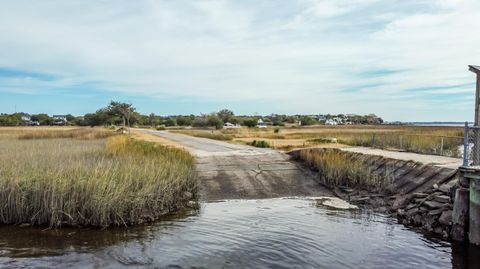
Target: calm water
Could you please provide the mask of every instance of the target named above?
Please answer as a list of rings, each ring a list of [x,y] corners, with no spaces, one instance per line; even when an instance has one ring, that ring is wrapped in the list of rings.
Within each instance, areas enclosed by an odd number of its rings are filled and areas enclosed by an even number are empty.
[[[199,212],[185,212],[151,225],[132,229],[116,229],[104,231],[64,229],[56,231],[27,228],[0,227],[0,268],[237,268],[241,267],[256,268],[456,268],[480,268],[479,250],[465,247],[453,247],[448,243],[429,239],[396,223],[393,219],[384,216],[362,212],[338,211],[317,207],[314,200],[300,199],[272,199],[264,200],[230,201],[204,204]]]

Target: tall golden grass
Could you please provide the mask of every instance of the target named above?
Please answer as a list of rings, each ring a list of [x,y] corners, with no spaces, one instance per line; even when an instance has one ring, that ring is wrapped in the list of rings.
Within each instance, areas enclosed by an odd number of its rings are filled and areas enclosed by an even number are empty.
[[[18,139],[41,139],[64,138],[87,139],[92,139],[105,138],[116,134],[114,131],[101,128],[78,128],[74,129],[43,129],[33,130],[25,132],[18,134]]]
[[[321,183],[330,187],[342,186],[349,187],[359,187],[371,189],[386,190],[391,186],[391,178],[373,173],[369,165],[357,159],[351,158],[351,154],[337,149],[305,149],[299,151],[296,157],[312,169],[318,171]]]
[[[227,134],[235,139],[268,139],[273,141],[278,140],[289,140],[295,143],[290,145],[283,143],[274,143],[277,144],[282,144],[284,148],[295,148],[309,146],[313,146],[325,143],[321,141],[336,139],[339,143],[352,146],[358,146],[373,147],[385,149],[397,149],[412,152],[428,154],[442,155],[454,157],[460,157],[459,147],[463,144],[463,129],[460,127],[436,127],[414,126],[315,126],[317,127],[293,128],[279,128],[277,134],[274,129],[268,129],[246,128],[222,130],[222,133]],[[299,143],[302,139],[303,143]]]
[[[0,139],[0,223],[5,224],[29,223],[35,225],[54,227],[71,226],[93,226],[102,227],[132,225],[154,220],[161,216],[184,206],[196,188],[195,160],[190,154],[183,150],[165,147],[151,142],[139,141],[123,136],[114,136],[107,139],[80,140],[71,138],[31,139],[18,140],[18,139]]]

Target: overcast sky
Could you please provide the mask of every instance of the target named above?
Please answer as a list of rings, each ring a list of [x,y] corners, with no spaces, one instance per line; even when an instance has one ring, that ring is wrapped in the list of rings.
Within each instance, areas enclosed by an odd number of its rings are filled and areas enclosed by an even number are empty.
[[[419,121],[472,121],[475,85],[475,75],[468,71],[467,64],[480,64],[480,0],[391,0],[306,0],[156,1],[152,0],[78,1],[43,1],[0,0],[0,113],[13,111],[84,114],[106,105],[110,99],[132,102],[141,113],[176,114],[213,112],[226,107],[238,114],[271,114],[375,113],[388,120]]]

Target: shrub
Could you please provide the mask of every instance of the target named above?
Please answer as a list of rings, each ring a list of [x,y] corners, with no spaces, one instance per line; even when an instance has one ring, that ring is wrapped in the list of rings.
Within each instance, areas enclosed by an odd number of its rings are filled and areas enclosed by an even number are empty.
[[[266,141],[262,140],[254,140],[250,143],[247,143],[250,145],[255,147],[264,148],[270,148],[270,144]]]
[[[162,131],[160,130],[166,130],[166,127],[164,125],[160,125],[156,127],[156,130]]]

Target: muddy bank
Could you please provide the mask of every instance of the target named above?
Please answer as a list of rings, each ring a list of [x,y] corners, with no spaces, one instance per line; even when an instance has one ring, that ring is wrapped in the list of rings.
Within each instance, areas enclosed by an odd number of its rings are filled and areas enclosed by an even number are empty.
[[[325,149],[316,148],[312,149],[305,149],[288,152],[293,159],[301,162],[310,169],[316,172],[318,181],[332,188],[337,196],[357,205],[396,216],[400,222],[406,225],[417,227],[426,232],[448,239],[450,235],[452,224],[452,211],[457,179],[457,170],[448,168],[426,165],[412,161],[398,160],[383,157],[352,152],[346,152],[334,149]],[[333,167],[322,162],[321,158],[332,158],[332,154],[336,161],[341,161],[344,166]],[[342,170],[354,169],[355,173],[370,178],[360,179],[347,171]],[[331,180],[332,175],[338,175],[345,178],[335,181]]]

